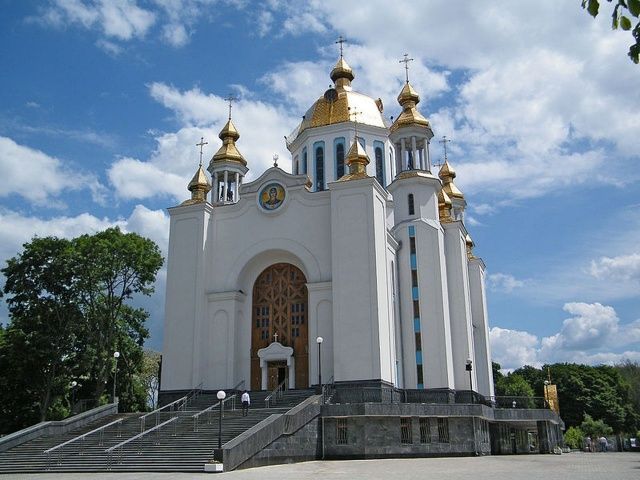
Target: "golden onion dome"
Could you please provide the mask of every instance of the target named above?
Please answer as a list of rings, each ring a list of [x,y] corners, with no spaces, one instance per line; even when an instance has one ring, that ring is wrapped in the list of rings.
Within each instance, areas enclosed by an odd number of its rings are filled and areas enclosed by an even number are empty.
[[[349,174],[343,176],[339,181],[343,181],[368,177],[366,171],[366,167],[370,162],[370,161],[364,149],[356,137],[347,154],[346,163],[349,169]]]
[[[188,185],[188,189],[192,194],[191,199],[185,201],[181,205],[188,205],[205,202],[207,193],[212,189],[211,185],[201,165],[200,165],[192,179]]]
[[[452,202],[448,195],[443,188],[438,191],[438,206],[439,216],[440,222],[444,222],[443,223],[452,221],[451,212]]]
[[[245,166],[248,164],[236,147],[235,142],[239,139],[240,135],[230,118],[221,131],[219,137],[223,142],[222,146],[219,149],[214,155],[212,159],[213,162],[222,162],[227,161],[238,162]]]
[[[464,199],[464,195],[458,188],[453,181],[456,176],[456,172],[446,159],[438,174],[440,179],[443,183],[443,190],[445,190],[449,197],[452,198]]]
[[[351,81],[354,77],[353,71],[341,56],[331,73],[331,78],[335,83],[335,88],[330,88],[320,97],[314,103],[305,113],[300,123],[287,138],[287,142],[290,146],[300,134],[307,129],[345,122],[353,121],[352,112],[358,112],[357,123],[383,128],[388,127],[383,115],[383,108],[382,101],[354,91],[351,87]]]
[[[390,129],[392,132],[404,126],[417,125],[427,127],[431,126],[428,121],[417,109],[416,106],[420,101],[420,97],[410,83],[406,82],[397,98],[399,103],[403,109],[402,113],[398,116],[391,126]]]
[[[353,72],[351,68],[347,63],[342,56],[340,58],[332,70],[330,74],[331,80],[335,83],[337,87],[350,86],[350,82],[355,78]],[[343,79],[345,82],[338,82]]]

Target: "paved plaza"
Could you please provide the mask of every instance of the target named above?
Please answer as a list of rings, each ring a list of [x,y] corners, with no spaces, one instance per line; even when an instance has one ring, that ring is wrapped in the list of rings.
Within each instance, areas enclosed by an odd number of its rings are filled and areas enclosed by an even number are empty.
[[[447,480],[581,480],[588,478],[622,480],[638,480],[640,476],[640,453],[572,453],[560,455],[534,455],[412,459],[358,460],[350,461],[317,461],[294,464],[263,467],[214,475],[220,480],[299,480],[303,478],[389,480],[401,476],[401,480],[440,478]],[[186,480],[211,478],[211,474],[173,473],[135,473],[125,474],[116,472],[100,474],[30,474],[0,475],[0,479],[67,480],[82,480],[90,478],[100,480],[136,480],[167,479]]]

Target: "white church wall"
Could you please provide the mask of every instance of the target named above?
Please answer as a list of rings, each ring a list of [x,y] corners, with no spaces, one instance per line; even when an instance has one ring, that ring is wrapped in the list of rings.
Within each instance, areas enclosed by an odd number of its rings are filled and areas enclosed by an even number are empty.
[[[443,223],[444,230],[447,273],[451,326],[453,363],[455,382],[455,388],[462,390],[476,389],[475,369],[472,370],[471,376],[472,386],[469,381],[469,374],[465,367],[468,358],[474,359],[473,336],[471,313],[466,245],[466,232],[461,222]]]
[[[472,313],[472,318],[474,329],[474,338],[475,364],[478,386],[478,392],[486,396],[494,396],[494,387],[489,336],[488,316],[487,309],[485,285],[485,273],[484,264],[480,258],[473,258],[469,260],[469,273],[470,293]]]

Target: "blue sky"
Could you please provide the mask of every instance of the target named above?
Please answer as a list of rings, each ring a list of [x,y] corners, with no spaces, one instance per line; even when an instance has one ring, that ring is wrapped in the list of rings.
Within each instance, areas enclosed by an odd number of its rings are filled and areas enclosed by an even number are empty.
[[[241,135],[238,145],[250,165],[250,178],[257,178],[279,154],[281,167],[291,169],[283,139],[310,105],[330,85],[329,72],[338,57],[336,37],[346,36],[345,57],[355,72],[354,89],[383,100],[387,116],[399,114],[396,98],[405,75],[399,60],[406,51],[413,59],[410,80],[421,96],[420,110],[430,121],[436,136],[452,138],[449,158],[458,173],[456,182],[468,198],[467,226],[488,269],[488,297],[493,357],[506,368],[557,361],[597,363],[640,358],[640,177],[637,168],[640,143],[640,69],[625,57],[631,35],[609,30],[608,4],[601,18],[594,20],[574,2],[449,1],[340,1],[104,0],[0,1],[0,241],[0,262],[12,256],[34,235],[74,236],[113,225],[151,237],[166,251],[168,238],[167,209],[188,197],[186,186],[198,163],[197,141],[205,136],[207,161],[219,146],[218,133],[228,115],[225,98],[230,92],[240,98],[234,107],[234,121]],[[151,311],[151,348],[161,347],[165,271],[160,272],[156,294],[142,303]],[[442,157],[441,145],[432,143],[432,157]],[[0,305],[0,320],[7,322],[6,308]]]

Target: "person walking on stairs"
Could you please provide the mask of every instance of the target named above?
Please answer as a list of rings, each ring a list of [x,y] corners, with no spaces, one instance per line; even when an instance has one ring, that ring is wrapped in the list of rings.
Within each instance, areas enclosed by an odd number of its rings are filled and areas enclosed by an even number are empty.
[[[242,416],[247,416],[250,404],[250,398],[249,393],[245,390],[242,395],[241,397],[242,407]]]

